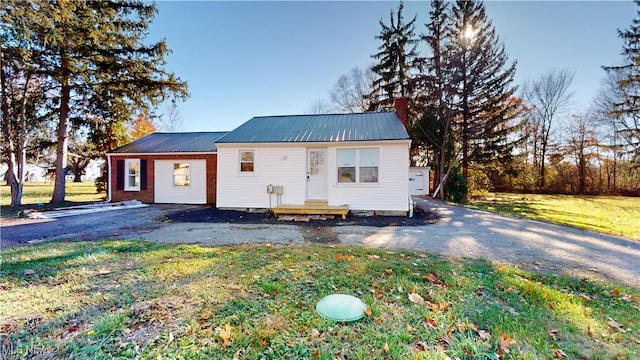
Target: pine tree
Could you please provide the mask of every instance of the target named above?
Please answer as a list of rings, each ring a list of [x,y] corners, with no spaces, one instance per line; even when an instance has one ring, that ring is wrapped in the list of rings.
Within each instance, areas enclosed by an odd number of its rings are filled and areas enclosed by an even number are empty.
[[[20,34],[29,41],[27,45],[34,55],[30,65],[37,69],[39,75],[48,77],[56,86],[52,110],[58,115],[57,128],[56,173],[52,203],[63,201],[65,196],[65,171],[67,159],[70,124],[72,120],[81,122],[93,117],[103,119],[106,123],[127,121],[139,109],[153,106],[171,95],[187,97],[186,84],[164,69],[166,55],[170,52],[164,41],[149,45],[143,43],[156,10],[155,5],[136,0],[128,1],[99,1],[61,0],[56,1],[6,1],[2,3],[3,13],[7,14],[8,27],[17,30],[10,33]]]
[[[409,99],[409,107],[413,108],[411,101],[414,95],[415,81],[411,73],[413,63],[417,55],[416,50],[417,41],[414,31],[415,15],[411,21],[405,23],[402,12],[404,7],[401,1],[397,13],[391,10],[389,26],[380,19],[381,32],[375,38],[382,41],[377,53],[371,56],[379,62],[373,66],[372,70],[376,77],[372,85],[373,90],[370,95],[369,111],[393,110],[395,99],[403,97]]]
[[[509,100],[517,89],[511,85],[515,73],[516,63],[507,64],[507,57],[504,46],[500,41],[491,22],[486,15],[483,3],[479,1],[471,1],[457,0],[452,9],[453,24],[449,33],[453,64],[454,77],[452,81],[458,87],[455,99],[457,115],[455,125],[461,149],[462,176],[468,181],[470,163],[485,164],[496,159],[502,162],[509,161],[513,143],[507,136],[516,128],[509,123],[513,115],[519,113],[515,107],[518,103]]]
[[[440,0],[431,1],[431,9],[429,13],[430,22],[426,24],[427,33],[421,36],[430,51],[430,56],[424,59],[422,64],[424,69],[421,79],[423,98],[428,104],[420,120],[414,124],[413,139],[433,152],[433,162],[436,166],[436,192],[444,199],[443,185],[448,175],[454,155],[453,143],[451,138],[452,132],[452,125],[451,102],[454,89],[451,85],[451,66],[447,48],[448,44],[447,30],[450,25],[448,3]]]
[[[610,111],[610,116],[617,124],[621,136],[626,142],[634,156],[635,162],[640,165],[640,10],[639,8],[629,28],[625,30],[618,30],[618,35],[623,41],[623,52],[625,64],[621,66],[612,66],[604,67],[604,69],[611,73],[615,73],[618,83],[618,92],[619,99],[613,102]],[[640,0],[635,0],[634,2],[640,9]]]

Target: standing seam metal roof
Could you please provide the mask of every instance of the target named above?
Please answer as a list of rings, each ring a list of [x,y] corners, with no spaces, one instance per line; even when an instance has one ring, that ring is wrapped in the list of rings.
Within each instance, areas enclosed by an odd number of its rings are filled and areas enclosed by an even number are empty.
[[[172,153],[205,152],[216,152],[217,148],[215,142],[228,132],[194,132],[172,133],[164,133],[156,132],[134,141],[128,144],[111,151],[110,153]]]
[[[394,140],[409,139],[409,135],[395,112],[368,112],[364,113],[334,114],[304,115],[276,116],[255,117],[249,120],[217,141],[217,143],[278,143],[301,142],[336,142],[359,141]]]

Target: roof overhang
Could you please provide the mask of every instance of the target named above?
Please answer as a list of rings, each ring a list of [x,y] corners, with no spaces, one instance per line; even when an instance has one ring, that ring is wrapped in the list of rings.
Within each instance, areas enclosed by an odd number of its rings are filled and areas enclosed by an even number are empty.
[[[105,155],[110,156],[139,156],[170,155],[210,155],[217,154],[217,150],[216,152],[165,152],[159,153],[161,152],[147,153],[108,153]]]
[[[412,139],[395,139],[393,140],[378,140],[356,141],[325,142],[256,142],[234,143],[216,143],[217,148],[240,147],[328,147],[351,146],[369,146],[375,144],[410,144]]]

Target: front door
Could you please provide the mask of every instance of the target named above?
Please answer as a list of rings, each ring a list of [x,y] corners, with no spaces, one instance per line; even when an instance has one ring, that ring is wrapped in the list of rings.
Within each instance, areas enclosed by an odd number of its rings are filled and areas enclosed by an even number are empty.
[[[308,156],[307,179],[307,200],[326,200],[327,194],[326,161],[326,150],[322,149],[308,149]]]

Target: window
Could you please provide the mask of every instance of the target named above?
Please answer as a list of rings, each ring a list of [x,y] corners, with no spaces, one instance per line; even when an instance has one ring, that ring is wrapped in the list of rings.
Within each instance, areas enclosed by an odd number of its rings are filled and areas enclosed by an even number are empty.
[[[354,150],[337,150],[338,182],[341,183],[351,183],[356,182],[356,165],[355,167],[356,151]]]
[[[190,163],[174,163],[173,177],[173,181],[174,187],[190,187]]]
[[[342,150],[337,150],[337,165],[338,183],[378,183],[379,156],[379,149],[344,149]]]
[[[124,191],[140,191],[140,159],[125,159],[125,184]]]
[[[253,173],[254,171],[254,151],[240,151],[240,172],[243,173]]]
[[[379,166],[378,155],[378,149],[359,150],[359,182],[364,183],[378,183],[378,170]]]

